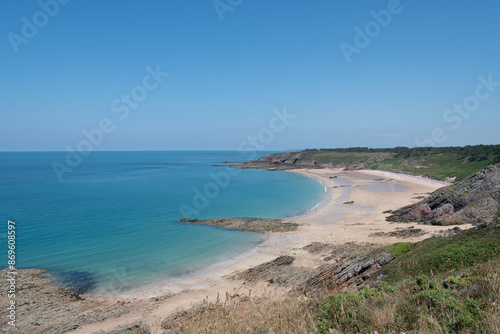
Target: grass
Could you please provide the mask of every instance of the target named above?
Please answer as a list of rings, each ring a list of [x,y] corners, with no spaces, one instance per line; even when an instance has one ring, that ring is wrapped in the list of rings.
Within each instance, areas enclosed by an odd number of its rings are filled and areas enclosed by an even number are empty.
[[[409,245],[389,246],[396,249],[392,251],[388,249],[389,252],[395,252],[394,255],[401,253],[396,259],[382,268],[380,272],[387,275],[387,280],[392,282],[420,274],[433,275],[455,270],[459,270],[500,257],[500,228],[489,228],[465,231],[457,235],[450,237],[433,237],[414,244]],[[406,247],[406,251],[402,252],[399,250]]]
[[[413,244],[409,242],[399,242],[382,248],[384,249],[384,250],[390,253],[396,257],[397,257],[410,251]]]
[[[500,333],[500,228],[497,221],[484,228],[465,231],[452,237],[435,237],[416,243],[400,242],[382,248],[397,257],[374,276],[386,275],[384,280],[376,283],[374,288],[365,288],[356,292],[340,291],[321,291],[314,297],[309,299],[300,294],[270,294],[257,297],[235,295],[226,295],[225,300],[218,300],[167,318],[162,324],[163,330],[169,333],[351,333],[441,333]]]
[[[320,163],[330,163],[334,165],[341,164],[352,164],[367,163],[375,160],[381,158],[385,158],[392,157],[396,154],[390,153],[386,153],[354,152],[323,152],[319,151],[315,152],[309,152],[305,151],[307,152],[302,153],[300,160],[308,160],[310,161],[314,160]]]
[[[437,155],[430,155],[422,157],[412,157],[403,159],[393,158],[389,158],[379,162],[374,162],[367,165],[368,169],[383,170],[416,175],[420,175],[434,179],[443,180],[450,178],[456,177],[456,181],[464,180],[471,175],[480,170],[486,168],[489,164],[493,162],[494,157],[489,157],[488,159],[480,161],[475,160],[471,161],[466,157],[460,157],[455,154],[441,154]]]
[[[498,308],[500,301],[500,260],[496,259],[452,274],[444,274],[433,276],[423,274],[394,284],[383,282],[376,288],[365,288],[356,292],[323,293],[323,298],[308,300],[298,295],[266,295],[259,297],[228,295],[224,301],[220,300],[206,305],[202,308],[192,309],[165,320],[162,325],[163,332],[172,333],[322,333],[402,333],[500,333],[500,316]]]
[[[383,248],[398,257],[378,272],[386,277],[375,289],[363,289],[357,292],[345,292],[325,297],[319,307],[317,318],[317,333],[372,333],[411,332],[434,333],[500,333],[500,228],[498,224],[490,226],[476,230],[469,230],[450,238],[430,238],[414,244],[408,243],[397,243]]]
[[[325,298],[319,308],[319,313],[316,319],[318,333],[372,333],[376,331],[380,333],[416,332],[423,333],[498,333],[500,328],[500,320],[497,307],[500,300],[500,260],[495,260],[472,268],[459,275],[453,276],[431,277],[423,274],[395,285],[383,284],[374,290],[366,288],[356,292],[344,292]]]
[[[456,181],[463,180],[478,171],[485,168],[490,164],[498,162],[500,158],[498,154],[498,149],[500,145],[496,145],[489,154],[483,152],[479,157],[473,148],[465,148],[462,150],[456,148],[442,149],[415,156],[407,156],[396,153],[397,149],[359,150],[352,151],[344,150],[309,150],[301,151],[299,161],[310,162],[313,160],[320,164],[345,165],[355,165],[363,163],[367,169],[381,170],[428,177],[433,179],[442,180],[447,180],[455,178]],[[295,153],[279,154],[280,157],[289,157]]]
[[[214,302],[206,304],[201,306],[167,318],[163,323],[163,328],[169,333],[212,333],[216,334],[231,333],[313,333],[315,329],[316,304],[299,295],[284,296],[276,292],[258,297],[242,296],[237,294],[231,295],[227,294],[224,300],[218,299]]]

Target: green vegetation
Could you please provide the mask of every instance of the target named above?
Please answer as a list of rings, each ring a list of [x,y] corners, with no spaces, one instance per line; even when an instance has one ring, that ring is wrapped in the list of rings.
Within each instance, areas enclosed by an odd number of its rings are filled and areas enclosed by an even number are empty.
[[[330,163],[335,164],[347,164],[349,165],[363,163],[369,163],[378,159],[384,159],[395,156],[394,154],[386,152],[344,152],[328,151],[306,150],[301,156],[300,160],[310,161],[314,160],[320,163],[324,163],[326,164]]]
[[[387,275],[387,281],[394,282],[409,277],[413,277],[420,274],[433,275],[447,272],[451,270],[459,270],[500,257],[500,228],[485,228],[477,230],[469,230],[452,237],[433,237],[411,245],[409,250],[381,269],[381,273]],[[398,244],[390,246],[391,248]],[[395,248],[401,248],[401,246]]]
[[[477,160],[470,157],[457,156],[456,154],[438,154],[419,157],[401,158],[389,158],[379,162],[374,162],[367,165],[369,169],[383,170],[415,175],[420,175],[431,178],[441,180],[446,180],[446,178],[454,178],[458,181],[465,179],[476,172],[487,167],[487,166],[495,161],[494,157],[489,158],[482,160]]]
[[[319,308],[319,313],[316,319],[318,333],[372,333],[376,330],[380,333],[409,332],[436,333],[493,333],[498,331],[500,323],[495,305],[500,299],[499,285],[500,279],[499,260],[484,265],[480,265],[459,275],[444,277],[431,277],[423,274],[395,285],[382,284],[376,289],[365,288],[357,292],[344,292],[325,298]]]
[[[356,292],[338,290],[318,292],[316,299],[305,298],[303,294],[253,296],[227,295],[225,299],[183,312],[164,321],[163,327],[173,333],[372,333],[469,333],[500,333],[500,321],[498,305],[500,305],[500,227],[494,223],[488,226],[463,232],[452,237],[427,239],[417,243],[400,242],[382,248],[395,255],[396,259],[381,269],[373,278],[372,285],[376,288],[364,288]],[[377,283],[375,279],[382,272],[386,277]]]
[[[315,161],[320,164],[345,165],[365,164],[365,168],[383,170],[423,176],[441,180],[456,177],[457,181],[463,180],[472,174],[486,167],[490,164],[500,162],[500,145],[475,145],[477,146],[454,147],[425,147],[411,148],[403,147],[375,149],[363,147],[336,149],[303,150],[299,161]]]
[[[410,251],[413,244],[409,242],[399,242],[382,248],[386,251],[397,257]]]
[[[358,333],[371,333],[375,331],[382,333],[413,331],[435,333],[492,333],[500,331],[500,319],[497,308],[500,301],[500,227],[495,224],[479,229],[470,230],[449,238],[430,238],[414,244],[408,243],[397,243],[383,248],[398,257],[379,271],[387,277],[374,289],[365,288],[357,292],[343,292],[324,298],[319,307],[319,312],[316,318],[317,329],[319,333]]]

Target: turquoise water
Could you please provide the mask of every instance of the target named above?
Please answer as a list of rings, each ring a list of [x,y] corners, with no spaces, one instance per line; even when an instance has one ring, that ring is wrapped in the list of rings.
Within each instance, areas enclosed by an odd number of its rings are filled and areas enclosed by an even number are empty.
[[[66,152],[0,152],[0,201],[6,230],[0,232],[0,249],[7,251],[7,219],[16,222],[17,268],[45,268],[62,282],[86,291],[123,290],[170,278],[176,278],[216,263],[228,260],[255,247],[264,240],[262,234],[224,229],[178,221],[184,217],[206,219],[222,217],[249,217],[276,218],[296,215],[314,206],[323,199],[323,185],[307,177],[288,172],[274,172],[259,170],[241,170],[210,166],[229,160],[243,160],[239,152],[95,152],[83,159],[82,163],[63,175],[60,183],[52,166],[53,161],[64,163]],[[6,256],[0,268],[7,267]]]

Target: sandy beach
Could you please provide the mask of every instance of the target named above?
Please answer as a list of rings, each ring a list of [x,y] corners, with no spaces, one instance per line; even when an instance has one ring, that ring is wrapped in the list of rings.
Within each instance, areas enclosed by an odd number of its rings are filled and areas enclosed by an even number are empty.
[[[205,300],[211,301],[228,293],[234,293],[258,295],[272,291],[276,293],[286,292],[287,288],[279,288],[266,282],[251,283],[235,278],[235,274],[283,255],[293,255],[296,259],[293,266],[317,267],[324,263],[320,258],[302,249],[306,245],[315,242],[334,244],[343,244],[347,242],[365,242],[381,244],[388,244],[401,241],[401,238],[384,235],[385,233],[404,228],[410,225],[389,223],[384,219],[388,216],[386,212],[415,202],[433,191],[446,185],[446,183],[412,176],[372,170],[352,171],[345,171],[334,169],[303,169],[292,171],[314,178],[325,186],[325,197],[322,203],[302,215],[285,219],[296,222],[300,225],[296,231],[281,233],[268,233],[266,241],[253,250],[228,263],[214,266],[192,276],[175,282],[166,282],[163,286],[147,287],[121,294],[113,294],[102,296],[87,295],[85,298],[97,304],[113,304],[120,303],[128,306],[127,312],[117,317],[111,317],[101,322],[83,325],[70,333],[93,333],[101,331],[107,332],[119,327],[135,323],[139,321],[150,326],[159,328],[161,321],[174,311],[192,306]],[[447,227],[418,225],[427,234],[417,237],[407,238],[403,241],[418,241],[431,236],[438,231],[454,227]],[[465,229],[470,226],[460,226]]]

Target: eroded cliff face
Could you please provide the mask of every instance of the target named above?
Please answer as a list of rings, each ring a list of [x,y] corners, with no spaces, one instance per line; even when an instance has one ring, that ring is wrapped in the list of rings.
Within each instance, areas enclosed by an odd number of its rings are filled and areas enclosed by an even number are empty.
[[[439,189],[434,192],[427,198],[421,201],[394,211],[391,216],[387,218],[389,221],[404,222],[414,222],[429,223],[435,225],[442,225],[473,224],[489,223],[495,219],[499,210],[500,197],[500,164],[496,164],[488,167],[478,172],[467,180]]]

